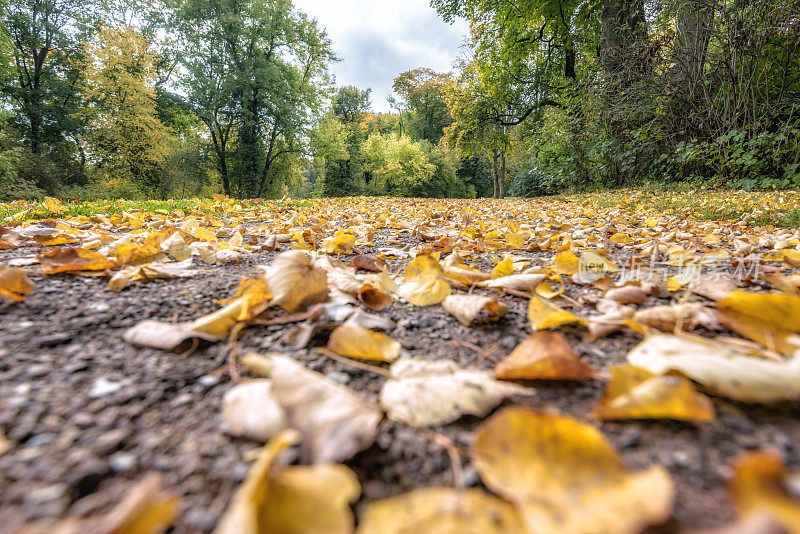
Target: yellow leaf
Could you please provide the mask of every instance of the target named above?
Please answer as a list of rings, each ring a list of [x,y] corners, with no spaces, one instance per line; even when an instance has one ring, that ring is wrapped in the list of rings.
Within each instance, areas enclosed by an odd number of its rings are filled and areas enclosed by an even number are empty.
[[[514,273],[514,266],[513,262],[509,256],[506,256],[504,260],[500,262],[493,268],[491,276],[492,279],[495,279],[511,275]]]
[[[162,487],[162,476],[157,473],[150,473],[134,486],[120,503],[104,519],[102,531],[123,534],[151,534],[165,532],[173,523],[178,516],[180,505],[180,499],[176,496],[164,493]]]
[[[788,474],[781,458],[774,452],[755,452],[746,454],[739,458],[734,465],[734,476],[730,484],[731,499],[739,516],[745,518],[754,515],[765,514],[777,521],[788,532],[795,533],[800,531],[800,501],[788,491]]]
[[[443,267],[445,276],[451,279],[467,285],[470,285],[490,279],[492,275],[480,271],[477,267],[462,265],[448,265]]]
[[[237,231],[229,238],[228,237],[227,243],[232,247],[237,248],[243,246],[244,239],[241,233]]]
[[[524,248],[524,238],[520,234],[514,233],[509,233],[505,235],[506,242],[509,248],[520,249]]]
[[[204,227],[196,227],[193,235],[198,241],[207,242],[213,242],[217,241],[216,234],[212,231]]]
[[[566,339],[561,334],[553,332],[536,332],[528,337],[513,350],[509,356],[495,366],[495,374],[497,378],[512,380],[519,379],[542,380],[580,380],[593,378],[594,374],[590,366],[581,361],[571,349]]]
[[[608,383],[604,397],[594,411],[594,416],[600,419],[667,419],[693,421],[714,421],[714,410],[710,399],[698,393],[690,381],[681,376],[663,375],[655,375],[649,371],[635,366],[612,366],[612,377]]]
[[[334,237],[326,241],[323,247],[323,251],[329,254],[341,253],[344,254],[352,254],[356,240],[356,236],[348,233],[340,232]]]
[[[753,293],[742,291],[734,291],[718,301],[717,306],[720,313],[720,322],[741,335],[786,355],[791,355],[800,348],[797,343],[791,340],[791,336],[800,334],[800,297],[794,295],[780,294]]]
[[[21,302],[33,291],[34,287],[32,283],[22,269],[10,268],[6,268],[0,265],[0,295],[9,299],[15,302]]]
[[[453,488],[439,487],[429,487],[420,489],[395,497],[374,502],[369,504],[359,525],[358,534],[405,534],[409,533],[422,534],[518,534],[524,531],[519,516],[513,506],[476,488],[459,491]]]
[[[609,237],[611,242],[619,244],[629,244],[634,240],[630,236],[620,233],[616,233]]]
[[[49,211],[55,214],[58,214],[65,210],[60,201],[57,199],[49,197],[45,197],[43,204]]]
[[[560,275],[554,275],[551,279],[545,280],[538,285],[537,285],[535,290],[538,295],[549,300],[561,295],[564,291],[565,287]],[[558,288],[553,287],[553,282],[558,282]]]
[[[313,265],[310,258],[304,253],[300,251],[290,251],[277,256],[263,278],[274,298],[274,304],[279,306],[291,313],[303,311],[309,306],[326,301],[328,294],[327,276],[324,270]]]
[[[567,250],[556,255],[553,262],[553,270],[559,274],[572,275],[578,272],[580,264],[580,260],[571,250]]]
[[[482,424],[477,431],[472,449],[473,461],[485,485],[517,506],[530,534],[585,534],[601,532],[624,534],[638,533],[646,526],[662,522],[671,515],[674,491],[669,475],[660,465],[641,472],[630,472],[601,433],[591,426],[563,416],[544,414],[521,408],[507,408]]]
[[[94,251],[82,248],[56,248],[39,254],[39,258],[44,274],[54,274],[67,272],[86,271],[99,271],[117,267],[117,263]]]
[[[379,332],[375,332],[356,326],[344,325],[337,327],[332,333],[327,344],[327,348],[343,356],[368,360],[391,362],[398,358],[402,346],[387,335]]]
[[[217,311],[199,318],[186,326],[191,330],[219,337],[224,337],[228,335],[235,324],[239,322],[248,321],[265,310],[271,301],[272,295],[262,279],[244,281],[237,290],[237,296],[225,306]]]
[[[534,331],[543,330],[569,324],[581,323],[585,323],[586,321],[563,309],[536,294],[533,294],[529,303],[528,316]]]
[[[406,268],[403,281],[398,290],[398,294],[411,304],[418,306],[426,306],[440,303],[453,291],[445,279],[443,269],[437,260],[427,255],[419,255]]]

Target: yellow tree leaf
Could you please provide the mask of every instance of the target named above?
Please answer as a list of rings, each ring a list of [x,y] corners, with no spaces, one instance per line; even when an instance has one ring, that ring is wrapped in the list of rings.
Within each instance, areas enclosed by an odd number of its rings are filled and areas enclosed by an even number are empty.
[[[412,532],[416,534],[518,534],[525,530],[513,506],[476,488],[459,491],[453,488],[439,487],[431,487],[416,490],[399,496],[370,503],[367,507],[357,530],[357,534],[406,534]]]
[[[55,248],[55,249],[43,252],[38,257],[42,267],[44,274],[55,274],[67,272],[86,271],[99,271],[114,268],[118,266],[117,262],[109,259],[98,252],[92,250],[81,248]]]
[[[765,514],[777,521],[788,532],[795,533],[800,531],[800,502],[786,489],[788,476],[783,461],[777,454],[770,452],[756,452],[746,454],[736,460],[734,467],[734,475],[729,487],[734,507],[741,518],[746,518],[753,515]]]
[[[495,366],[495,377],[502,379],[561,380],[578,380],[589,379],[594,376],[591,367],[580,360],[572,350],[563,335],[553,332],[535,332],[527,338],[514,349],[509,356]]]
[[[529,303],[528,316],[534,331],[543,330],[569,324],[579,323],[584,324],[586,321],[563,309],[536,294],[533,294]]]
[[[340,232],[335,236],[326,241],[323,246],[323,251],[329,254],[339,253],[344,254],[352,254],[356,240],[356,236],[348,233]]]
[[[157,473],[149,473],[130,490],[122,501],[104,518],[102,531],[123,534],[152,534],[164,532],[172,525],[179,513],[180,501],[179,497],[162,492],[162,476]]]
[[[506,256],[505,259],[500,262],[494,267],[492,271],[491,278],[494,279],[512,275],[515,271],[514,264],[510,256]]]
[[[800,334],[800,296],[781,294],[752,293],[743,291],[734,291],[718,301],[717,308],[720,313],[720,323],[741,335],[787,355],[791,355],[800,348],[797,342],[790,339],[794,335]]]
[[[713,405],[709,398],[698,393],[690,381],[683,377],[670,375],[655,375],[647,370],[629,365],[612,367],[612,375],[607,385],[605,394],[594,411],[594,416],[603,420],[620,419],[667,419],[693,421],[713,421],[715,416]]]
[[[401,347],[400,343],[392,339],[386,334],[369,330],[356,326],[342,325],[333,330],[326,347],[334,352],[343,356],[368,360],[391,362],[398,358]]]
[[[597,429],[567,417],[539,413],[521,408],[507,408],[484,422],[477,431],[472,449],[474,464],[488,487],[517,506],[530,533],[585,534],[603,532],[634,534],[649,525],[663,522],[671,515],[674,493],[673,485],[666,471],[660,465],[641,472],[632,472],[627,469],[609,443]]]
[[[23,270],[15,268],[6,268],[0,265],[0,295],[9,299],[15,302],[21,302],[33,291],[34,287],[32,283]]]
[[[567,275],[572,275],[578,272],[580,264],[580,259],[570,250],[558,253],[554,259],[553,264],[553,270],[557,273]]]
[[[419,255],[406,268],[402,284],[398,288],[398,294],[407,301],[415,306],[427,306],[439,303],[452,293],[452,289],[445,279],[443,269],[437,260],[428,255]]]

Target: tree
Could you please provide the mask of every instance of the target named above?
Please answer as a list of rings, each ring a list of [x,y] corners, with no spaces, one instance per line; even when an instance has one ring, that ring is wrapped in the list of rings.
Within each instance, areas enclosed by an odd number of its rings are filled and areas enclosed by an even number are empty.
[[[115,28],[103,27],[94,41],[85,45],[85,57],[82,64],[83,76],[82,89],[84,100],[84,113],[90,126],[87,136],[98,171],[107,183],[132,183],[148,194],[158,193],[159,174],[168,154],[169,131],[159,119],[156,104],[155,82],[157,77],[155,56],[150,50],[150,40],[128,25]]]
[[[371,106],[370,96],[371,89],[362,90],[354,86],[345,86],[338,89],[332,100],[331,109],[333,113],[337,116],[345,123],[352,123],[359,122],[369,110]]]
[[[329,39],[313,20],[294,10],[289,0],[175,0],[173,21],[190,52],[184,60],[187,75],[181,78],[192,105],[211,133],[225,192],[245,197],[260,196],[276,188],[274,166],[281,158],[305,152],[305,135],[314,120],[315,110],[320,108],[327,82],[326,67],[334,58]]]
[[[405,111],[406,120],[405,131],[415,140],[426,140],[434,144],[438,143],[442,137],[445,129],[453,121],[444,98],[444,91],[448,84],[452,82],[452,76],[448,73],[439,73],[427,68],[420,68],[402,73],[395,78],[393,85],[394,92],[399,95],[401,101],[395,101],[395,105]]]

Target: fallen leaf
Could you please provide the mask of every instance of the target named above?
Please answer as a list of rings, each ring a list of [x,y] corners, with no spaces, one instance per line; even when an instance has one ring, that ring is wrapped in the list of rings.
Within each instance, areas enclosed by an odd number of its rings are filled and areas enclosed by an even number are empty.
[[[368,504],[359,525],[358,534],[405,534],[409,533],[426,534],[519,534],[525,530],[516,511],[513,506],[476,488],[470,488],[463,491],[445,487],[430,487],[420,489],[401,495]]]
[[[591,367],[580,360],[574,353],[563,335],[553,332],[535,332],[519,344],[508,357],[495,366],[495,376],[500,379],[559,380],[578,380],[589,379],[594,376]]]
[[[165,493],[162,487],[162,476],[158,473],[149,473],[131,488],[123,499],[103,520],[102,532],[111,532],[121,534],[155,534],[165,532],[179,516],[180,500],[176,495]]]
[[[287,423],[285,413],[273,396],[271,380],[258,379],[237,384],[225,393],[223,398],[222,411],[225,432],[235,436],[244,437],[265,443],[287,428]]]
[[[466,326],[470,326],[476,319],[483,310],[486,316],[486,321],[497,321],[508,313],[508,306],[503,302],[490,297],[471,295],[449,295],[442,303],[442,307],[456,318],[458,321]]]
[[[301,251],[292,251],[279,254],[263,277],[273,297],[273,303],[292,313],[304,310],[314,304],[324,302],[328,296],[327,276],[324,270],[313,265],[309,256]]]
[[[309,370],[291,358],[281,355],[269,355],[272,366],[271,375],[274,396],[285,412],[290,425],[301,433],[301,455],[304,461],[317,464],[345,460],[372,445],[382,413],[378,407],[363,400],[349,389],[326,378],[322,374]]]
[[[633,285],[625,285],[627,286],[609,289],[603,297],[623,304],[641,304],[645,302],[648,296],[647,292],[643,290],[641,286]]]
[[[546,274],[531,274],[521,273],[523,274],[512,275],[492,280],[487,280],[478,284],[479,286],[483,287],[515,290],[520,291],[534,291],[537,286],[546,278]]]
[[[731,499],[738,515],[744,519],[757,515],[765,515],[771,517],[789,532],[800,532],[800,501],[787,490],[787,473],[782,459],[774,452],[752,452],[739,457],[734,464],[734,475],[729,486]]]
[[[397,291],[400,296],[410,303],[417,306],[427,306],[439,303],[452,293],[451,287],[445,279],[443,270],[439,262],[429,255],[419,255],[406,268],[402,284],[398,287]]]
[[[329,254],[352,254],[356,240],[356,236],[348,233],[340,232],[335,236],[326,241],[323,245],[323,251]]]
[[[752,293],[743,291],[734,291],[719,301],[716,306],[720,313],[720,322],[738,334],[787,355],[791,355],[800,348],[800,344],[791,337],[800,334],[800,296],[781,294]]]
[[[5,297],[15,302],[22,302],[26,296],[33,292],[34,286],[23,270],[15,268],[6,268],[0,265],[0,296]]]
[[[358,293],[358,297],[361,302],[365,304],[369,309],[379,311],[383,310],[391,304],[392,300],[390,295],[373,287],[371,284],[364,284]]]
[[[82,248],[57,248],[40,253],[38,258],[42,266],[43,273],[49,275],[68,272],[85,271],[99,271],[117,267],[117,262],[109,259],[98,252]]]
[[[350,265],[359,269],[367,270],[376,272],[380,272],[388,269],[388,265],[384,260],[377,256],[370,254],[360,254],[351,259]]]
[[[571,275],[576,274],[579,270],[580,260],[571,250],[567,250],[556,255],[553,261],[553,270],[557,273],[567,275]]]
[[[569,324],[585,324],[586,321],[563,309],[548,300],[543,298],[536,294],[533,294],[529,302],[528,315],[533,331],[544,330]]]
[[[665,374],[671,371],[680,372],[715,394],[744,402],[772,402],[800,398],[800,357],[778,362],[750,355],[728,344],[718,343],[698,336],[658,334],[648,338],[629,353],[627,358],[629,363],[657,374]]]
[[[663,522],[671,515],[674,491],[669,475],[660,465],[641,472],[631,472],[624,465],[612,447],[600,432],[591,426],[563,416],[540,413],[517,407],[506,409],[490,418],[478,428],[472,450],[474,465],[488,487],[517,506],[529,533],[594,533],[599,532],[638,533],[646,526]]]
[[[495,279],[511,275],[515,272],[514,264],[509,255],[508,255],[493,268],[490,278]]]
[[[145,320],[126,330],[123,336],[125,341],[135,346],[152,348],[167,351],[174,351],[181,350],[185,347],[188,348],[187,341],[193,339],[201,339],[211,342],[220,341],[222,337],[192,330],[187,324],[179,324],[167,323],[151,320]]]
[[[483,417],[506,397],[517,394],[530,396],[536,392],[532,389],[496,381],[488,371],[459,368],[454,362],[442,360],[434,361],[426,361],[407,358],[400,358],[390,368],[392,378],[384,384],[380,394],[380,402],[390,418],[417,427],[437,426],[449,423],[467,414]]]
[[[593,416],[603,420],[624,419],[667,419],[691,421],[713,421],[715,416],[713,405],[709,398],[697,392],[691,382],[684,377],[669,375],[655,375],[648,370],[629,365],[624,366],[613,366],[611,370],[612,375],[607,385],[604,396],[594,411]]]
[[[679,324],[683,330],[689,330],[700,324],[712,330],[716,324],[716,318],[712,312],[700,303],[688,303],[682,304],[655,306],[639,310],[632,315],[631,320],[635,323],[655,328],[665,332],[673,332]]]
[[[384,333],[376,332],[356,326],[347,326],[343,325],[336,328],[332,333],[327,344],[327,348],[334,352],[343,356],[368,360],[388,362],[396,360],[400,353],[401,345]]]

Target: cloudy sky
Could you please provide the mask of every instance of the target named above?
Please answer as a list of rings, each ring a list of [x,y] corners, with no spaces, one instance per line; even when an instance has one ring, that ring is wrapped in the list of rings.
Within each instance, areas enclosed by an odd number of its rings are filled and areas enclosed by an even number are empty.
[[[446,24],[429,5],[429,0],[294,0],[294,4],[303,11],[318,20],[332,38],[335,49],[342,60],[333,66],[338,85],[355,85],[361,88],[372,88],[373,111],[386,112],[391,110],[385,98],[390,94],[393,80],[399,73],[423,66],[439,71],[451,71],[453,62],[459,56],[459,48],[468,32],[467,24],[461,20],[453,25]]]

